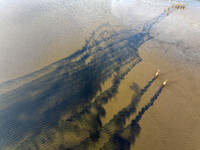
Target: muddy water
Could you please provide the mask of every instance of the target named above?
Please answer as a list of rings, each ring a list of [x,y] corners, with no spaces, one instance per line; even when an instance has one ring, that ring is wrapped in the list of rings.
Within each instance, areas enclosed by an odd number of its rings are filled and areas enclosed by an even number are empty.
[[[83,46],[86,39],[96,27],[103,23],[107,23],[111,19],[112,19],[110,11],[110,1],[98,1],[90,2],[86,0],[78,1],[71,0],[66,2],[52,0],[48,1],[41,1],[37,0],[32,2],[28,2],[24,0],[18,1],[0,1],[1,22],[0,25],[1,30],[0,35],[1,44],[0,69],[2,72],[0,76],[0,83],[26,75],[42,68],[52,63],[68,56]]]
[[[163,90],[163,91],[155,105],[145,115],[141,121],[140,125],[142,129],[138,139],[133,147],[137,149],[147,149],[149,146],[153,149],[198,149],[200,145],[198,141],[199,137],[198,138],[199,125],[200,123],[198,119],[200,114],[198,109],[200,105],[199,99],[200,95],[199,88],[200,90],[200,85],[198,84],[200,79],[198,75],[200,74],[197,64],[189,65],[184,61],[178,60],[167,54],[163,55],[162,50],[165,49],[169,50],[168,46],[162,44],[159,46],[155,46],[156,41],[153,40],[142,47],[141,46],[141,54],[144,58],[144,62],[148,63],[148,69],[162,68],[162,72],[159,79],[163,81],[167,78],[168,82],[167,86]],[[145,101],[141,100],[141,106],[145,104]],[[152,60],[146,57],[152,55]],[[144,99],[149,99],[149,93],[146,98],[145,96]],[[151,88],[159,88],[155,86]],[[147,50],[144,53],[143,50]]]
[[[104,106],[106,110],[110,112],[108,118],[102,119],[106,124],[111,117],[112,117],[122,109],[122,107],[131,101],[130,87],[132,82],[136,82],[141,88],[145,86],[147,82],[151,80],[154,76],[156,71],[160,68],[161,72],[159,78],[154,82],[148,90],[141,98],[138,104],[136,113],[129,118],[126,124],[129,124],[131,120],[135,118],[140,109],[147,104],[162,84],[165,79],[169,79],[167,85],[163,90],[155,104],[143,116],[143,117],[139,123],[141,130],[139,136],[131,147],[131,149],[186,149],[197,149],[200,147],[199,142],[199,127],[200,123],[199,119],[200,113],[198,109],[200,106],[199,97],[200,99],[200,76],[199,78],[200,71],[199,67],[200,61],[199,37],[200,31],[200,21],[197,17],[199,12],[199,5],[198,1],[194,1],[189,4],[188,8],[183,11],[175,10],[150,33],[155,37],[143,45],[139,48],[140,55],[143,60],[127,75],[124,81],[122,81],[118,94],[111,102]],[[132,24],[130,21],[124,22]]]
[[[29,5],[36,7],[30,9],[26,2],[22,2],[30,12],[28,16],[18,9],[23,6],[12,4],[3,16],[5,22],[0,24],[3,28],[1,38],[5,37],[3,45],[4,51],[1,61],[4,65],[4,69],[11,67],[2,77],[4,81],[26,74],[57,60],[59,61],[43,69],[26,76],[1,84],[3,94],[0,98],[1,124],[1,145],[10,148],[25,149],[29,148],[44,149],[72,148],[77,149],[98,149],[104,146],[114,149],[116,145],[112,145],[112,137],[120,137],[118,142],[131,143],[131,148],[128,143],[126,148],[135,149],[199,149],[199,145],[200,125],[199,119],[200,115],[199,106],[200,89],[199,66],[200,62],[199,39],[199,18],[195,16],[199,11],[199,1],[189,2],[186,10],[174,10],[166,17],[151,26],[152,21],[147,24],[147,29],[142,33],[143,24],[147,21],[160,15],[165,7],[169,6],[173,2],[165,1],[122,1],[99,2],[89,3],[89,1],[71,1],[67,3],[56,2],[44,3],[45,12],[39,15],[33,16],[35,8],[41,8],[34,3]],[[132,130],[128,128],[131,122],[156,93],[165,79],[169,79],[166,86],[162,90],[156,101],[142,116],[141,120],[133,128],[134,133],[130,136],[137,136],[134,143],[128,138]],[[12,75],[12,67],[17,68],[29,58],[36,57],[38,62],[27,68],[23,67],[23,71],[17,70],[16,74]],[[52,53],[47,60],[45,55],[33,56],[23,55],[29,45],[33,51],[39,47],[40,54]],[[154,82],[136,102],[132,103],[134,95],[138,95],[139,91],[147,85],[149,81]],[[50,21],[45,24],[45,31],[40,34],[44,23],[40,21],[50,16]],[[16,27],[11,25],[7,16],[12,16],[12,12],[18,12],[10,21],[16,23]],[[158,78],[152,81],[158,68],[161,71]],[[14,44],[9,45],[7,40],[15,38]],[[28,42],[22,42],[26,38],[31,40],[32,45]],[[42,48],[39,40],[45,39]],[[38,24],[25,29],[34,22]],[[21,22],[24,18],[28,19],[22,25]],[[16,45],[16,52],[10,51]],[[147,33],[149,26],[151,38]],[[59,16],[55,24],[55,15]],[[65,14],[71,20],[65,20]],[[5,64],[5,60],[9,60],[10,64]],[[3,8],[7,8],[7,3],[4,3]],[[8,28],[6,23],[11,29],[7,35]],[[16,63],[12,58],[21,61]],[[33,30],[38,31],[31,36]],[[19,59],[28,56],[25,60]],[[66,48],[71,50],[63,52]],[[17,40],[19,34],[21,38]],[[16,66],[11,66],[14,62]],[[125,141],[122,137],[127,137]]]

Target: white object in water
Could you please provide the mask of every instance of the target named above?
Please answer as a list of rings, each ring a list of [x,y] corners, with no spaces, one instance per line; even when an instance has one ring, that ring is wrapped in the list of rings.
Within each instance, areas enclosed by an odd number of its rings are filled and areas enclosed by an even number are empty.
[[[165,86],[167,82],[167,78],[163,83],[163,86]]]
[[[160,70],[159,69],[156,73],[156,78],[159,74]]]

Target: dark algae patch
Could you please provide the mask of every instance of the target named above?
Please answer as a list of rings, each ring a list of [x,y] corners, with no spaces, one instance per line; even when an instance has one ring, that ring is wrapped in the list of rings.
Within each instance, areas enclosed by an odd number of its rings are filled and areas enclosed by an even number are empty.
[[[11,145],[15,145],[15,149],[43,149],[49,146],[53,149],[87,149],[96,143],[100,142],[103,148],[124,149],[130,149],[130,139],[134,139],[135,135],[130,135],[126,138],[123,134],[126,130],[130,130],[138,134],[140,128],[136,121],[124,129],[127,118],[136,111],[136,107],[139,100],[156,78],[154,78],[141,90],[135,83],[130,87],[136,93],[132,98],[132,103],[123,109],[110,120],[110,122],[103,126],[100,118],[106,116],[106,112],[103,106],[117,94],[120,83],[124,78],[141,60],[137,49],[144,43],[152,38],[149,33],[152,27],[167,15],[162,13],[161,15],[145,23],[140,32],[136,32],[136,29],[131,29],[116,31],[108,24],[103,24],[93,31],[91,35],[85,42],[84,47],[68,57],[52,64],[56,69],[20,87],[0,96],[0,101],[5,104],[0,111],[1,116],[0,129],[0,147],[4,148]],[[136,119],[141,119],[142,115],[153,103],[159,94],[157,93],[151,103],[144,107]],[[113,77],[111,86],[103,92],[101,87],[104,82],[111,78]],[[108,142],[101,142],[104,137],[108,138]],[[101,94],[97,95],[98,91]]]
[[[156,99],[157,99],[161,92],[163,88],[163,86],[161,86],[159,90],[156,93],[151,99],[149,103],[147,104],[142,108],[141,109],[135,118],[135,119],[132,120],[131,124],[124,128],[118,132],[113,134],[112,136],[107,143],[105,143],[102,149],[113,149],[126,150],[130,149],[130,143],[134,144],[135,140],[135,139],[139,134],[141,128],[140,127],[138,123],[144,114],[154,103]],[[118,143],[119,147],[115,147]]]
[[[136,83],[135,84],[134,82],[130,88],[135,91],[136,94],[133,94],[131,103],[126,107],[124,108],[110,120],[110,122],[104,125],[100,130],[96,130],[93,134],[97,134],[98,132],[99,143],[97,144],[97,139],[94,143],[91,136],[83,141],[82,141],[80,145],[73,147],[73,149],[81,149],[83,148],[88,149],[94,147],[96,148],[95,145],[98,145],[97,147],[99,148],[103,147],[103,149],[107,149],[107,148],[111,149],[119,149],[123,147],[126,148],[130,147],[130,143],[132,143],[137,135],[138,135],[140,130],[140,125],[139,127],[138,122],[133,123],[133,121],[132,120],[132,124],[125,128],[126,121],[130,116],[132,114],[136,112],[136,107],[142,96],[156,79],[156,77],[153,78],[153,79],[149,81],[147,85],[142,89],[139,88]],[[125,132],[126,139],[122,136]],[[157,97],[158,97],[159,93],[156,93]],[[109,142],[104,143],[106,142],[104,141],[109,140]],[[116,148],[116,145],[120,145],[118,146],[120,147]],[[99,134],[103,136],[100,137]]]

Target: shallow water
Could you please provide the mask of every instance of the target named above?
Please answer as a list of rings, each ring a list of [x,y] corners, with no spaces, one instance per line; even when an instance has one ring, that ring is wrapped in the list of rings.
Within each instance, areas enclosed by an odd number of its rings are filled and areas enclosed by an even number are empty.
[[[174,9],[167,17],[167,13],[163,13],[164,8],[177,1],[122,1],[76,1],[72,0],[65,2],[51,0],[47,2],[36,1],[32,2],[20,1],[13,2],[9,1],[5,2],[0,1],[1,12],[1,31],[0,38],[3,43],[0,48],[2,53],[0,64],[2,72],[0,82],[5,82],[0,85],[1,92],[0,101],[0,115],[1,119],[0,126],[0,145],[2,149],[29,149],[64,149],[68,148],[79,149],[159,149],[198,149],[200,146],[198,141],[200,128],[199,115],[200,80],[199,76],[200,52],[199,46],[200,22],[198,15],[200,5],[199,1],[188,1],[185,9]],[[155,79],[155,73],[160,68],[161,74]],[[167,78],[167,85],[163,88],[162,83]]]

